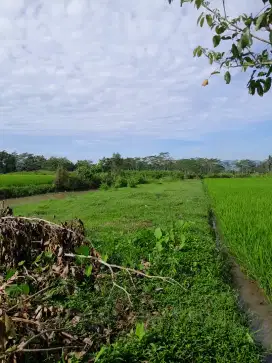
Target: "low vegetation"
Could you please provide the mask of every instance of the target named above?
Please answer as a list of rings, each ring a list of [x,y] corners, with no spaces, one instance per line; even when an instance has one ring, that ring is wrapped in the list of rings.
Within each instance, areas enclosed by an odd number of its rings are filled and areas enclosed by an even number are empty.
[[[224,238],[224,242],[228,247],[230,251],[253,279],[257,280],[270,298],[272,297],[272,270],[271,261],[272,257],[270,253],[271,249],[272,228],[269,222],[272,214],[272,206],[271,204],[272,192],[271,186],[272,180],[269,176],[257,178],[218,180],[204,180],[212,200],[212,206],[215,211],[220,230]]]
[[[45,240],[64,220],[78,218],[84,222],[86,237],[76,245],[67,246],[59,253],[59,243],[48,242],[37,259],[33,250],[26,265],[22,262],[6,267],[2,263],[2,269],[14,268],[22,280],[13,281],[9,271],[4,272],[4,283],[10,286],[3,301],[13,308],[7,315],[21,335],[11,336],[5,346],[14,350],[3,353],[12,358],[16,350],[17,362],[29,361],[72,362],[162,362],[262,362],[262,353],[249,331],[245,317],[237,308],[237,298],[228,283],[228,268],[218,252],[208,224],[208,203],[199,180],[186,180],[143,185],[133,188],[112,189],[59,200],[46,201],[41,203],[15,207],[15,214],[31,218],[26,225],[37,225],[40,231],[53,222],[53,228],[46,227]],[[16,297],[10,297],[10,287],[23,284],[16,299],[30,299],[27,305],[14,306]],[[39,284],[50,287],[46,292],[35,295],[36,291],[42,288]],[[53,332],[44,332],[52,319],[52,329],[60,329]],[[73,269],[80,272],[80,279],[72,273]],[[13,228],[23,221],[15,218]],[[56,349],[66,345],[71,349]],[[0,221],[6,225],[8,218]],[[19,321],[16,316],[29,321]],[[69,267],[62,277],[65,266]],[[21,241],[26,238],[21,232]],[[99,263],[94,266],[91,261]]]

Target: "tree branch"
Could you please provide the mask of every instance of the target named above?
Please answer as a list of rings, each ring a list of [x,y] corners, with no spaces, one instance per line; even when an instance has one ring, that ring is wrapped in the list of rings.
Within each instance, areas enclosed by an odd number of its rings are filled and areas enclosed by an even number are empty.
[[[227,18],[223,18],[221,15],[204,3],[201,5],[207,10],[213,14],[220,20],[222,21],[223,19],[229,26],[229,27],[233,26],[237,30],[240,32],[243,32],[243,28],[242,30],[240,27],[235,24],[230,23],[228,19]],[[259,37],[260,36],[254,35],[254,34],[250,32],[250,35],[254,38],[258,40],[267,44],[271,45],[270,41],[267,40]]]

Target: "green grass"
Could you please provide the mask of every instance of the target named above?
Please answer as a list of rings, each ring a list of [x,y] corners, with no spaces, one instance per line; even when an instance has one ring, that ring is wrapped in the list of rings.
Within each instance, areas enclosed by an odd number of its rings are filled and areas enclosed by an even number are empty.
[[[118,190],[101,191],[67,198],[63,200],[55,200],[15,207],[15,213],[26,216],[36,216],[56,221],[62,221],[76,217],[81,218],[85,223],[88,235],[99,252],[108,255],[108,261],[139,269],[143,263],[149,262],[150,266],[148,273],[155,275],[169,276],[177,281],[180,285],[144,278],[134,278],[134,287],[126,273],[118,276],[117,282],[128,289],[131,295],[133,306],[129,306],[126,296],[121,290],[112,289],[110,280],[101,285],[98,290],[89,288],[86,284],[78,289],[74,295],[62,303],[67,307],[79,310],[87,319],[80,329],[88,329],[97,324],[114,333],[109,342],[106,338],[98,344],[94,335],[94,350],[88,358],[92,359],[99,350],[101,354],[97,361],[103,363],[126,362],[174,363],[179,362],[191,363],[216,362],[222,363],[233,362],[250,363],[261,362],[261,350],[253,343],[244,315],[238,311],[236,297],[228,282],[228,270],[224,260],[218,254],[208,223],[208,201],[203,191],[201,181],[188,181],[143,185],[134,189],[126,188]],[[161,228],[162,234],[157,229],[157,237],[153,236],[156,228]],[[140,322],[144,322],[145,328],[140,329]]]
[[[212,200],[212,205],[218,219],[220,230],[231,253],[235,255],[238,261],[247,271],[250,276],[259,282],[260,286],[264,288],[269,297],[272,298],[272,249],[271,245],[272,235],[272,226],[270,222],[272,213],[272,177],[255,177],[257,178],[218,180],[214,179],[206,180],[205,182]]]
[[[0,188],[15,186],[17,187],[20,186],[41,185],[52,184],[54,180],[54,175],[50,174],[44,174],[28,173],[24,174],[16,173],[14,174],[1,174],[0,177]]]

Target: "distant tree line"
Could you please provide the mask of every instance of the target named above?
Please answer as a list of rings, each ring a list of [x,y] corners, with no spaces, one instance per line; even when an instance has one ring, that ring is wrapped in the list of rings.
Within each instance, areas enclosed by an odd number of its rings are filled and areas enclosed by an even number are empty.
[[[61,167],[68,171],[81,170],[91,170],[92,173],[107,172],[117,173],[123,171],[145,171],[149,170],[172,171],[180,171],[185,174],[201,175],[231,173],[251,174],[254,173],[266,173],[272,171],[272,158],[270,155],[266,160],[260,161],[256,161],[248,159],[228,161],[224,161],[214,158],[192,158],[176,159],[172,158],[168,152],[162,152],[157,155],[142,157],[131,157],[123,158],[119,153],[115,153],[110,157],[100,159],[96,164],[89,160],[79,160],[75,163],[64,157],[53,157],[47,158],[41,155],[36,155],[28,153],[9,153],[6,151],[0,151],[0,174],[15,172],[39,171],[43,170],[54,171]]]

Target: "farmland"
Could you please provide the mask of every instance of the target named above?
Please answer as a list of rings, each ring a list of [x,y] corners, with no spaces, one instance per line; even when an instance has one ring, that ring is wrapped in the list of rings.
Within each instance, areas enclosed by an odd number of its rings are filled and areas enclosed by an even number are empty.
[[[13,174],[0,174],[0,187],[9,187],[14,186],[19,187],[23,186],[38,185],[52,184],[54,180],[54,173],[42,175],[44,174],[28,173],[15,173]]]
[[[134,282],[125,274],[118,275],[116,282],[126,287],[133,305],[129,307],[128,296],[120,289],[112,288],[109,280],[100,281],[100,290],[87,288],[89,281],[77,287],[77,293],[61,300],[53,299],[50,303],[76,309],[85,320],[80,325],[80,335],[96,323],[105,328],[109,335],[108,342],[99,334],[93,334],[93,347],[88,354],[92,362],[95,356],[100,363],[151,361],[155,362],[261,362],[262,353],[259,347],[254,344],[244,315],[238,310],[236,296],[228,281],[228,268],[223,258],[217,253],[215,242],[208,224],[208,201],[203,191],[201,182],[197,180],[180,181],[148,184],[130,188],[115,189],[80,195],[69,195],[66,199],[14,206],[15,215],[34,216],[53,221],[57,223],[77,217],[84,221],[88,236],[99,253],[110,263],[137,269],[147,269],[148,274],[172,277],[176,283],[172,284],[146,278],[133,278]]]
[[[224,242],[240,264],[245,268],[250,277],[258,281],[260,285],[266,292],[269,297],[272,298],[272,250],[271,246],[272,238],[272,227],[271,223],[272,209],[272,177],[255,177],[257,178],[235,179],[223,179],[225,180],[212,179],[206,180],[205,183],[212,200],[212,206],[215,212],[220,232],[222,233]]]

